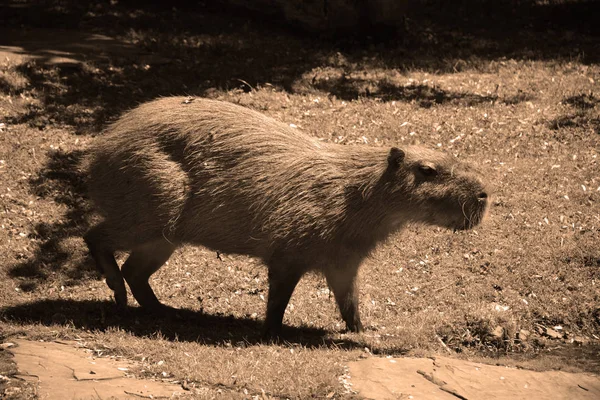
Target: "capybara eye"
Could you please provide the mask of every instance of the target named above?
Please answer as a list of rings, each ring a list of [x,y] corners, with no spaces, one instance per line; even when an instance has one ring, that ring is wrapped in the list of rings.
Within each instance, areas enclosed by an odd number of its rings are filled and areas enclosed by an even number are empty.
[[[429,177],[433,177],[437,175],[437,171],[434,167],[427,165],[421,165],[420,167],[419,165],[419,170],[424,176]]]

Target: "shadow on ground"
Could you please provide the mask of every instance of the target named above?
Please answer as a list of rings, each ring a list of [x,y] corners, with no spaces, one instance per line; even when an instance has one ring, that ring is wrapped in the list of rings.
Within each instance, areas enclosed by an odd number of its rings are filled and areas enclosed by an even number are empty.
[[[111,1],[83,2],[57,0],[29,1],[5,1],[0,8],[6,24],[0,34],[0,49],[22,59],[0,78],[0,91],[11,96],[36,99],[4,119],[7,124],[26,124],[42,130],[49,126],[66,126],[81,134],[94,134],[122,112],[156,96],[177,95],[209,95],[214,89],[247,91],[268,85],[290,93],[320,92],[346,100],[368,97],[389,101],[414,102],[423,108],[448,103],[466,107],[487,102],[517,103],[531,99],[527,93],[509,97],[447,91],[435,86],[419,85],[403,86],[397,82],[359,77],[362,72],[371,69],[395,70],[400,74],[414,70],[436,73],[453,73],[468,68],[494,69],[490,64],[509,58],[563,62],[575,59],[583,63],[597,63],[600,52],[597,31],[585,31],[591,12],[577,8],[578,24],[569,27],[568,33],[553,29],[555,23],[564,24],[564,14],[542,8],[530,15],[513,20],[499,18],[519,11],[495,8],[495,23],[473,24],[477,10],[464,14],[466,6],[454,14],[446,9],[434,13],[436,2],[423,2],[424,7],[406,20],[406,24],[387,38],[325,37],[299,34],[281,26],[267,25],[257,17],[218,9],[206,3],[185,1],[169,2]],[[89,226],[89,207],[84,195],[83,176],[78,172],[79,152],[56,152],[37,176],[30,181],[31,191],[41,198],[53,200],[68,207],[69,211],[56,223],[38,223],[34,230],[41,243],[34,256],[11,267],[10,276],[20,279],[20,289],[31,290],[53,272],[74,281],[93,275],[83,244],[77,241]],[[569,100],[583,112],[596,106],[597,98],[587,97]],[[577,113],[551,123],[558,128],[567,125],[576,126],[585,122]],[[326,80],[316,75],[320,69],[329,67],[339,72],[339,76]],[[57,58],[69,59],[65,63],[55,62]],[[598,129],[597,120],[592,120],[593,129]]]
[[[379,90],[354,90],[365,83],[356,78],[330,85],[316,85],[303,77],[317,67],[330,65],[340,52],[344,54],[345,64],[341,67],[345,74],[373,67],[396,70],[401,72],[414,70],[449,73],[460,71],[466,65],[489,69],[489,63],[511,58],[520,59],[566,61],[575,59],[583,63],[599,62],[600,45],[592,28],[596,24],[586,24],[595,9],[592,2],[572,2],[571,7],[531,7],[531,2],[462,2],[449,8],[432,1],[416,2],[404,25],[385,38],[364,36],[322,37],[292,32],[282,24],[267,23],[256,15],[243,14],[229,8],[224,11],[207,3],[186,1],[168,2],[103,2],[48,1],[9,1],[0,7],[8,22],[0,37],[0,48],[12,49],[15,54],[28,55],[33,60],[18,67],[18,72],[28,79],[31,87],[41,98],[41,104],[14,118],[13,123],[29,122],[39,127],[51,121],[75,126],[82,132],[95,132],[121,112],[153,97],[178,94],[205,95],[207,90],[240,88],[245,91],[269,84],[289,92],[317,89],[348,99],[364,96],[382,96],[384,100],[411,101],[416,99],[426,105],[462,98],[465,105],[489,100],[469,94],[446,93],[434,88],[412,88],[406,94],[405,89],[379,83]],[[73,60],[57,68],[53,60],[61,57]],[[527,14],[514,5],[527,4]],[[494,6],[488,11],[478,3]],[[126,41],[115,40],[103,35],[110,35]],[[556,30],[566,26],[569,30]]]
[[[41,244],[35,251],[35,255],[9,268],[9,277],[19,278],[19,288],[24,291],[33,291],[39,283],[46,280],[52,274],[59,274],[65,278],[62,283],[66,284],[86,278],[92,278],[98,276],[85,248],[81,244],[81,238],[90,225],[89,217],[90,213],[89,205],[85,198],[85,189],[84,178],[79,167],[83,155],[81,151],[64,152],[55,150],[49,157],[40,174],[30,179],[29,183],[35,196],[68,206],[68,210],[58,221],[53,223],[41,222],[37,223],[34,228],[34,234]]]
[[[533,99],[533,95],[522,93],[511,96],[500,96],[496,94],[485,95],[445,90],[437,86],[432,86],[421,84],[399,85],[387,79],[373,79],[351,78],[343,76],[332,78],[328,76],[325,80],[321,77],[313,79],[313,87],[347,101],[354,100],[364,97],[375,97],[383,101],[390,101],[413,102],[424,108],[428,108],[438,104],[450,103],[456,105],[467,107],[485,103],[516,104]]]
[[[600,99],[591,93],[587,94],[581,94],[564,98],[561,102],[571,107],[573,111],[549,121],[548,124],[549,128],[558,131],[557,135],[564,134],[563,128],[587,128],[590,132],[594,132],[600,135]]]
[[[78,329],[104,331],[111,328],[118,328],[138,337],[147,337],[160,334],[162,338],[173,341],[197,342],[212,345],[236,344],[241,345],[254,345],[264,343],[261,337],[262,321],[249,318],[241,318],[228,315],[210,315],[190,309],[173,309],[166,314],[158,317],[138,307],[128,307],[124,310],[118,310],[113,302],[103,301],[43,300],[0,309],[0,320],[22,323],[39,323],[46,326],[63,325],[73,326]],[[331,332],[316,328],[284,326],[280,343],[295,343],[311,348],[324,347],[333,347],[341,349],[365,348],[365,344],[346,338],[332,338]],[[399,355],[406,353],[406,349],[387,347],[382,352]],[[377,354],[377,349],[372,350]]]

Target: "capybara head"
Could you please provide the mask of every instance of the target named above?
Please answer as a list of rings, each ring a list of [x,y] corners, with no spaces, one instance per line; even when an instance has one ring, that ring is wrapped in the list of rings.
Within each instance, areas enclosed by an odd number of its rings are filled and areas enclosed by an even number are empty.
[[[391,176],[388,186],[391,195],[389,200],[399,202],[394,208],[398,207],[400,218],[404,217],[408,221],[419,222],[454,229],[469,229],[479,224],[485,216],[489,202],[489,193],[478,173],[471,168],[449,155],[421,147],[412,146],[404,149],[392,148],[388,156],[388,172]]]

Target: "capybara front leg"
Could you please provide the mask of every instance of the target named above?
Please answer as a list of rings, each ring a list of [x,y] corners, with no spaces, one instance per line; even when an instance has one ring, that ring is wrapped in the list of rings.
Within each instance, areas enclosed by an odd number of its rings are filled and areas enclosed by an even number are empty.
[[[151,275],[155,272],[169,259],[176,247],[165,240],[161,239],[137,247],[132,251],[122,268],[122,273],[130,288],[134,297],[142,307],[155,311],[161,311],[164,307],[157,298],[148,281]]]
[[[358,304],[359,305],[357,284],[356,280],[357,276],[357,268],[337,268],[333,267],[325,271],[325,275],[328,283],[333,292],[343,319],[346,323],[348,330],[352,332],[362,332],[364,329],[360,319]]]
[[[272,339],[278,337],[281,332],[284,313],[293,292],[303,273],[297,269],[290,266],[289,268],[281,268],[281,266],[273,267],[269,266],[269,288],[266,317],[263,334],[264,339]]]
[[[109,244],[110,240],[105,233],[104,224],[100,224],[93,228],[85,235],[84,239],[89,249],[91,256],[95,260],[97,269],[105,276],[107,285],[113,290],[116,304],[121,308],[127,307],[127,293],[122,274],[114,257],[114,251]]]

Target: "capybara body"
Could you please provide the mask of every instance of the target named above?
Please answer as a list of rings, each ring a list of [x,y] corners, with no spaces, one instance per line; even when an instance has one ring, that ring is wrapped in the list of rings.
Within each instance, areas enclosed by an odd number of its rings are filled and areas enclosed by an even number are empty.
[[[408,223],[418,222],[456,229],[468,229],[478,224],[484,216],[488,202],[486,190],[479,176],[453,157],[420,147],[392,148],[340,145],[325,143],[252,110],[225,102],[196,98],[170,97],[149,102],[127,113],[112,125],[92,149],[88,158],[89,194],[104,219],[86,234],[85,239],[99,268],[105,275],[119,305],[124,306],[127,301],[124,277],[137,301],[144,307],[161,308],[147,280],[169,257],[178,246],[186,243],[205,246],[220,252],[245,254],[261,258],[269,269],[269,292],[264,333],[270,336],[279,334],[285,309],[298,280],[309,270],[323,271],[349,330],[362,330],[358,309],[356,277],[359,266],[375,245]],[[116,250],[130,251],[130,256],[120,270],[114,258]]]

